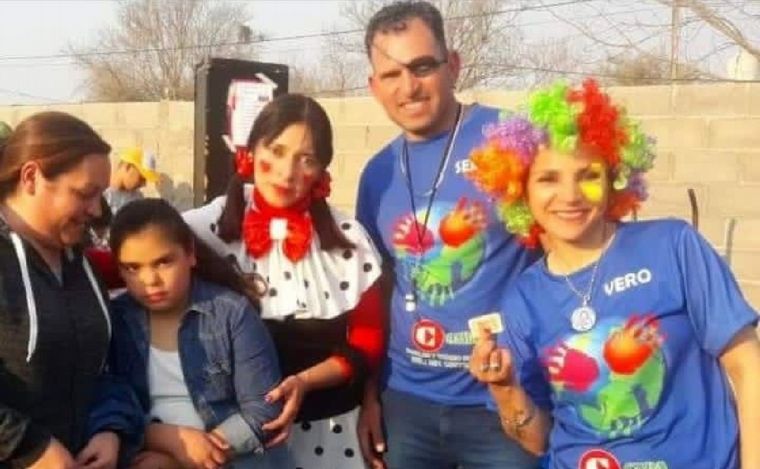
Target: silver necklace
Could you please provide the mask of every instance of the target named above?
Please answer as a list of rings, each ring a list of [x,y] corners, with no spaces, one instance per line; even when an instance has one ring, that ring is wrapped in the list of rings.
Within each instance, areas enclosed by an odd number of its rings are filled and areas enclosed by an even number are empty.
[[[415,196],[409,163],[408,141],[404,138],[400,155],[400,168],[405,178],[414,220],[414,226],[419,244],[422,245],[424,234],[427,229],[430,214],[437,191],[444,178],[461,124],[465,105],[459,104],[457,110],[455,125],[446,142],[442,159],[439,165],[436,177],[431,188],[423,194],[419,194],[420,197],[429,197],[422,225],[422,231],[416,214],[417,210],[415,200]],[[417,282],[415,277],[418,273],[422,259],[422,255],[418,255],[412,269],[410,290],[404,296],[404,307],[407,312],[415,312],[417,308]]]
[[[599,257],[594,263],[590,280],[589,285],[585,293],[580,292],[572,282],[567,274],[563,274],[564,280],[569,288],[581,301],[581,305],[572,311],[570,319],[572,328],[577,332],[587,332],[593,328],[597,321],[597,314],[590,302],[594,289],[597,274],[600,263],[613,239],[614,233],[604,247]]]

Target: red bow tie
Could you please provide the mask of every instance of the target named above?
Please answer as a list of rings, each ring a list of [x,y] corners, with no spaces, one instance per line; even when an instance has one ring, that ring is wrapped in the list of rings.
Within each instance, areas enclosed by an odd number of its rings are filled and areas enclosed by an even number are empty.
[[[270,230],[270,226],[273,219],[284,219],[286,223],[286,235],[283,241],[283,252],[294,263],[302,259],[308,251],[311,243],[312,235],[312,221],[307,209],[311,201],[308,197],[303,201],[291,207],[285,208],[275,208],[268,204],[254,187],[253,196],[254,202],[253,207],[247,211],[243,221],[243,238],[248,253],[255,258],[259,258],[267,254],[271,250],[273,243]]]

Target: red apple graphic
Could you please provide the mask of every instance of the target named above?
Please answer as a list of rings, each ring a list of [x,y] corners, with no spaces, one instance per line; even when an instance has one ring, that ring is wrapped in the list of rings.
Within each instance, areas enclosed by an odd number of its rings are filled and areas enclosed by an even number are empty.
[[[469,204],[466,198],[461,198],[454,209],[444,217],[439,225],[439,235],[444,244],[455,248],[460,246],[468,241],[485,227],[486,223],[486,213],[482,205],[476,202]]]
[[[605,343],[603,353],[604,358],[611,370],[616,373],[630,375],[636,372],[662,344],[662,337],[659,331],[659,324],[652,314],[641,317],[633,314],[623,328],[612,333]]]

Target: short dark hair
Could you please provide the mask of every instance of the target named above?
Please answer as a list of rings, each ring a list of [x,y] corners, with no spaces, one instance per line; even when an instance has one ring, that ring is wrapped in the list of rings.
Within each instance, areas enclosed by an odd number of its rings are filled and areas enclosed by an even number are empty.
[[[425,1],[398,1],[384,7],[373,15],[368,24],[365,35],[365,46],[367,55],[370,59],[374,37],[379,33],[400,32],[406,29],[408,20],[415,18],[419,19],[429,27],[440,47],[442,52],[446,52],[447,48],[443,20],[441,13],[434,5]]]

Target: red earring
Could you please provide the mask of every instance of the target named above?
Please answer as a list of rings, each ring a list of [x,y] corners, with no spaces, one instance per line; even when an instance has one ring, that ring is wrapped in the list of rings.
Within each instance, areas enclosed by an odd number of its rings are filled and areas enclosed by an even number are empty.
[[[246,180],[250,179],[253,174],[254,167],[253,166],[253,156],[247,149],[243,148],[239,148],[236,152],[235,159],[235,166],[237,174],[242,178]]]

